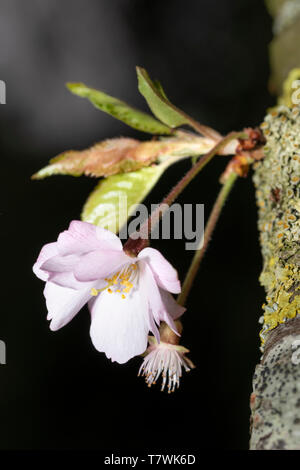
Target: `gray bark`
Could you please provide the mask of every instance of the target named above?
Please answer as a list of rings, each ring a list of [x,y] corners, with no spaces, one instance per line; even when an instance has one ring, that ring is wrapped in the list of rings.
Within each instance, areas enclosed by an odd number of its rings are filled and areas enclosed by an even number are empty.
[[[264,264],[260,280],[266,291],[266,300],[263,306],[264,312],[262,319],[263,326],[260,334],[263,354],[261,362],[256,368],[253,381],[253,392],[251,398],[251,432],[250,449],[300,449],[300,275],[300,108],[296,106],[292,109],[281,107],[269,114],[261,126],[267,141],[264,150],[265,157],[256,164],[254,178],[259,214],[258,226]]]
[[[289,321],[273,330],[266,343],[265,350],[261,363],[256,366],[253,382],[253,392],[251,396],[251,431],[250,450],[277,450],[281,449],[288,450],[300,450],[300,317]]]

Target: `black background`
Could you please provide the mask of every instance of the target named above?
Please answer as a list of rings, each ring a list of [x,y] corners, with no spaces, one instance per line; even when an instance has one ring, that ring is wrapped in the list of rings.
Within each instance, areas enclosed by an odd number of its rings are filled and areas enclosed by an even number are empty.
[[[41,182],[30,181],[30,176],[55,155],[68,148],[84,148],[105,138],[124,135],[147,138],[95,109],[87,102],[71,95],[63,86],[66,81],[83,81],[146,109],[146,105],[137,91],[134,65],[141,65],[162,82],[171,100],[197,119],[224,132],[258,124],[262,119],[266,109],[274,100],[268,93],[268,45],[272,37],[271,22],[262,2],[257,0],[202,0],[186,2],[175,0],[117,0],[113,2],[94,0],[51,1],[47,0],[0,0],[0,78],[7,84],[7,104],[0,107],[1,183],[0,215],[1,227],[1,270],[2,274],[0,336],[7,344],[7,364],[0,367],[0,449],[103,449],[122,452],[129,448],[150,452],[154,449],[247,449],[249,436],[249,398],[254,367],[259,359],[258,320],[264,295],[258,281],[261,260],[256,223],[256,208],[251,176],[238,182],[223,213],[188,302],[184,323],[183,344],[191,350],[190,356],[198,368],[183,377],[180,389],[173,394],[161,393],[158,386],[148,389],[137,375],[140,359],[136,358],[124,365],[112,363],[94,349],[89,339],[89,315],[86,308],[67,326],[54,334],[48,329],[42,282],[33,276],[31,268],[42,245],[55,240],[59,232],[67,228],[70,220],[79,218],[82,205],[95,184],[93,179],[57,176]],[[218,178],[224,167],[226,158],[215,158],[179,200],[186,203],[204,203],[207,216],[218,191]],[[184,242],[153,242],[177,268],[182,279],[193,253],[184,251]],[[147,203],[157,203],[190,167],[190,163],[183,162],[170,169],[148,199]]]

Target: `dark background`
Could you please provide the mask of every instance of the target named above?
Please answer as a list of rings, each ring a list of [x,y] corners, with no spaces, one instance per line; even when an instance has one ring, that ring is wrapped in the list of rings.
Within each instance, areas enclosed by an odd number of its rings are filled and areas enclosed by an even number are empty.
[[[7,344],[7,365],[0,366],[0,449],[105,449],[120,453],[132,448],[150,453],[157,449],[247,449],[249,434],[249,397],[251,390],[251,377],[259,357],[258,322],[264,295],[258,281],[261,260],[256,223],[256,208],[251,176],[238,182],[226,206],[188,302],[188,310],[184,317],[183,344],[191,350],[190,356],[198,368],[183,377],[180,389],[171,395],[159,392],[159,386],[148,389],[141,378],[135,377],[141,360],[137,358],[122,366],[109,361],[94,349],[89,339],[89,315],[86,308],[66,327],[55,333],[49,331],[41,282],[33,276],[31,268],[42,245],[55,240],[59,232],[67,228],[70,220],[79,218],[82,205],[95,184],[93,179],[57,176],[41,182],[30,181],[30,175],[46,164],[49,158],[68,148],[84,148],[105,138],[123,135],[147,138],[97,110],[88,103],[70,94],[63,85],[68,81],[82,81],[145,109],[146,105],[137,91],[135,65],[141,65],[162,82],[171,100],[197,119],[224,132],[258,124],[274,99],[268,95],[268,45],[272,37],[271,22],[262,2],[257,0],[163,0],[116,0],[112,2],[100,0],[0,0],[0,78],[7,84],[7,104],[0,106],[1,185],[1,269],[2,273],[0,337]],[[218,191],[218,178],[227,160],[220,157],[211,163],[185,192],[180,201],[188,203],[204,203],[207,216]],[[182,279],[193,253],[184,251],[184,242],[176,241],[154,243],[178,269]],[[190,169],[190,163],[182,162],[168,171],[147,201],[156,204],[183,173]]]

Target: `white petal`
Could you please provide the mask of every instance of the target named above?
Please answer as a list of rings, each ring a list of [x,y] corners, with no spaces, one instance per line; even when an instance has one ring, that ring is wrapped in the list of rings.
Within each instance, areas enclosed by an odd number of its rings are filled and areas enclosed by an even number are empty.
[[[152,314],[157,324],[159,324],[160,320],[160,313],[163,309],[163,304],[161,298],[159,289],[154,278],[154,276],[150,268],[145,261],[139,261],[139,265],[140,279],[139,283],[141,292],[144,297],[147,298]]]
[[[42,280],[47,281],[49,274],[41,269],[41,266],[45,261],[58,254],[57,245],[56,241],[55,243],[51,243],[44,245],[40,252],[40,253],[36,262],[33,267],[33,271],[37,277],[41,279]]]
[[[159,251],[148,246],[139,253],[138,258],[145,260],[150,267],[152,271],[155,278],[157,284],[162,288],[169,291],[169,292],[178,293],[181,291],[180,282],[178,279],[177,271],[175,269],[163,256]]]
[[[64,287],[62,287],[51,282],[47,282],[44,291],[48,313],[47,319],[51,320],[50,329],[54,331],[59,329],[71,321],[83,306],[91,297],[90,291],[92,286],[91,284],[87,285],[81,290],[76,290]]]
[[[74,275],[77,280],[85,282],[100,279],[107,277],[113,273],[115,273],[124,265],[130,263],[134,263],[135,259],[128,256],[122,251],[111,251],[99,250],[83,255],[80,261],[77,265],[74,270]]]
[[[173,295],[161,288],[159,289],[162,301],[164,305],[165,309],[171,317],[175,320],[182,316],[182,315],[186,310],[186,308],[178,304],[174,298]]]
[[[153,273],[148,265],[143,261],[139,261],[140,277],[140,289],[143,294],[148,300],[151,314],[154,318],[156,323],[159,325],[161,321],[166,322],[173,331],[178,334],[173,318],[178,318],[180,313],[182,314],[185,309],[179,306],[169,292],[159,288],[157,284]],[[159,343],[159,336],[151,327],[151,330]]]
[[[92,319],[90,333],[93,344],[98,351],[104,352],[108,358],[119,363],[125,363],[131,358],[144,352],[147,347],[147,340],[149,329],[148,315],[149,311],[147,300],[141,293],[137,287],[133,292],[128,295],[124,299],[117,293],[109,293],[105,290],[95,301],[90,304],[91,314]]]
[[[69,228],[59,235],[57,243],[58,249],[61,255],[76,254],[81,254],[97,250],[115,250],[122,251],[122,244],[119,238],[114,233],[89,223],[75,220],[71,222]]]

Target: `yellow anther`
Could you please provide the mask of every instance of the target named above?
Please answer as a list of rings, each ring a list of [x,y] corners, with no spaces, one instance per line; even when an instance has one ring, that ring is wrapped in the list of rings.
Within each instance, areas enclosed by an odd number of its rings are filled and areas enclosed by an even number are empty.
[[[94,287],[93,287],[90,292],[91,295],[93,296],[97,296],[98,294],[97,288],[96,290]]]
[[[122,298],[126,298],[125,294],[130,292],[134,285],[130,280],[133,280],[136,276],[136,274],[133,275],[133,270],[137,269],[137,264],[133,264],[117,272],[110,278],[104,278],[107,283],[106,287],[98,291],[98,293],[106,289],[110,293],[118,293],[122,294]]]

